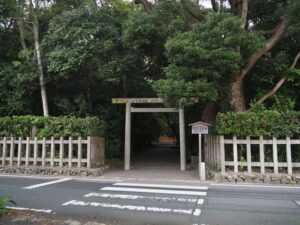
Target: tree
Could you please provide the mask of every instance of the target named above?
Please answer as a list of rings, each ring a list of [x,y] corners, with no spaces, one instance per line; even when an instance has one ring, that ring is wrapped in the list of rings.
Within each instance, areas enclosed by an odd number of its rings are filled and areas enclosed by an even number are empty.
[[[35,52],[37,60],[37,64],[39,72],[39,81],[41,92],[41,96],[43,108],[43,112],[44,116],[49,116],[48,101],[46,89],[45,85],[44,70],[43,66],[42,57],[40,46],[40,37],[38,16],[37,16],[39,8],[40,1],[39,0],[35,0],[35,4],[34,5],[32,0],[29,0],[29,7],[32,18],[32,24],[33,28],[34,40]]]
[[[225,10],[223,6],[221,11],[225,11],[233,16],[239,21],[239,27],[235,24],[233,29],[237,32],[235,36],[233,32],[231,38],[240,39],[231,46],[226,45],[222,39],[219,46],[208,46],[207,49],[215,47],[215,50],[220,50],[220,54],[211,57],[211,65],[214,69],[209,75],[211,79],[214,74],[219,73],[227,81],[231,81],[225,86],[229,88],[225,92],[228,96],[222,96],[222,101],[226,100],[235,111],[245,111],[249,102],[253,101],[253,92],[246,96],[244,91],[249,89],[249,81],[257,64],[264,60],[265,65],[269,63],[264,58],[276,57],[282,50],[277,49],[279,41],[298,43],[295,32],[299,32],[298,25],[299,18],[295,13],[299,6],[299,2],[295,1],[271,1],[243,0],[244,1],[233,0],[229,1],[230,8]],[[171,64],[166,67],[167,79],[157,82],[156,87],[159,95],[169,99],[175,99],[182,95],[201,97],[205,100],[203,94],[207,93],[203,86],[204,83],[209,84],[212,82],[218,83],[218,78],[203,81],[203,72],[198,72],[198,79],[189,77],[186,81],[185,78],[195,72],[188,70],[189,71],[176,70],[186,65],[186,70],[190,66],[189,64],[192,60],[191,52],[198,52],[193,48],[200,42],[204,43],[198,30],[199,24],[210,23],[212,17],[217,17],[220,12],[220,5],[223,5],[224,1],[212,1],[213,9],[215,11],[210,13],[196,6],[191,2],[183,0],[181,4],[186,13],[182,13],[180,18],[182,18],[185,24],[189,24],[190,35],[179,35],[177,36],[186,47],[180,50],[176,44],[176,38],[167,42],[166,46],[167,52],[170,51],[170,46],[172,46],[180,52],[181,62],[179,62],[177,54],[168,54],[168,59]],[[222,69],[217,67],[218,59],[214,64],[214,58],[222,57],[222,52],[227,51],[229,55],[233,48],[235,53],[240,57],[240,63],[238,67],[233,68],[229,71],[230,76],[224,76]],[[209,43],[214,42],[215,37],[212,32],[218,32],[219,36],[226,35],[222,29],[217,30],[218,24],[214,27],[210,27],[211,30],[201,31],[210,33],[206,38],[205,42]],[[151,5],[151,12],[149,9],[149,2],[141,1],[137,1],[145,6],[145,11],[149,13],[154,14],[158,4]],[[194,63],[193,68],[200,70],[209,66],[201,60]],[[294,64],[297,65],[297,57],[298,52],[294,53],[291,50],[287,55],[296,57],[290,60],[290,65]],[[199,33],[199,41],[197,38],[191,39],[192,33]],[[285,39],[290,30],[294,30],[294,34],[289,36],[290,40]],[[224,86],[218,89],[215,85],[219,93],[224,92]],[[242,31],[245,37],[238,37]],[[199,79],[202,79],[202,85],[199,86]],[[218,98],[211,99],[207,98],[206,100],[212,100],[216,101]],[[168,89],[172,84],[176,86]],[[227,25],[226,21],[221,23]],[[235,28],[241,29],[238,32]],[[189,78],[190,85],[187,84]],[[204,73],[209,73],[209,71],[205,71]],[[228,31],[232,27],[228,27]],[[267,13],[265,9],[268,9]]]

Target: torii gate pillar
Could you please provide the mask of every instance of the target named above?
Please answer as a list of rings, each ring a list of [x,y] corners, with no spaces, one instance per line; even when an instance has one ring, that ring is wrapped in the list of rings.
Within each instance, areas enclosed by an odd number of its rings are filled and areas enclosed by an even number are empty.
[[[130,166],[131,144],[131,113],[138,113],[145,112],[143,113],[156,112],[179,112],[179,122],[180,142],[180,168],[182,171],[186,170],[186,159],[185,136],[185,131],[184,108],[177,109],[173,108],[132,108],[130,104],[137,103],[143,103],[141,104],[149,103],[153,104],[154,103],[163,103],[163,100],[159,98],[115,98],[117,99],[112,99],[112,103],[126,104],[125,127],[125,138],[124,161],[124,170],[130,170]]]

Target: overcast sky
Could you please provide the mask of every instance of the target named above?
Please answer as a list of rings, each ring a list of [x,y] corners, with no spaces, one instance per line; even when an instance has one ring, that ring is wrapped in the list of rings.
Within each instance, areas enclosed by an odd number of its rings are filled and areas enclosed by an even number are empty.
[[[209,0],[200,0],[199,3],[205,7],[211,7],[209,8],[213,7],[211,5],[211,1]]]

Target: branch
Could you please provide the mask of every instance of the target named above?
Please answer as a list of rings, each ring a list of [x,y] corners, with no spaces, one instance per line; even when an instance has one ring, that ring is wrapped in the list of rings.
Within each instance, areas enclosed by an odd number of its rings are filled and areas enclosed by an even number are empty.
[[[248,7],[250,0],[243,0],[242,5],[241,13],[241,17],[242,21],[241,26],[242,29],[245,29],[247,22],[248,11]]]
[[[151,14],[153,12],[152,5],[151,3],[146,0],[135,0],[135,2],[134,0],[135,4],[142,4],[144,7],[145,11],[149,14]]]
[[[277,42],[281,39],[284,34],[288,24],[287,18],[285,18],[275,27],[277,27],[276,30],[272,36],[267,42],[264,47],[250,57],[248,62],[245,67],[241,70],[240,78],[243,79],[246,77],[249,72],[255,65],[260,58],[274,47]]]
[[[181,2],[183,6],[192,17],[200,21],[204,21],[206,20],[205,16],[204,16],[201,14],[197,12],[192,9],[187,5],[186,0],[181,0]]]
[[[211,0],[211,4],[214,12],[219,12],[219,6],[218,2],[215,1],[217,0]]]
[[[182,20],[185,24],[187,28],[191,30],[192,28],[193,23],[192,25],[192,23],[183,12],[183,14],[179,13],[181,12],[176,12],[176,13]]]
[[[287,76],[284,76],[284,77],[280,79],[272,90],[259,99],[256,103],[261,104],[276,93],[280,87],[284,84],[287,78]],[[292,64],[289,69],[291,69],[295,68],[300,57],[300,52],[298,52],[298,53],[294,59],[293,63]]]

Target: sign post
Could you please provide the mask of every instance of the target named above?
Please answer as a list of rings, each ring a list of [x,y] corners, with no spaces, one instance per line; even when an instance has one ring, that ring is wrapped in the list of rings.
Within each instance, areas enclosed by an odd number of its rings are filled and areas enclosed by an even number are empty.
[[[208,128],[209,124],[204,123],[200,121],[189,125],[192,126],[192,134],[198,134],[199,142],[199,162],[198,167],[200,180],[204,181],[205,179],[205,162],[202,162],[202,134],[208,134]]]

